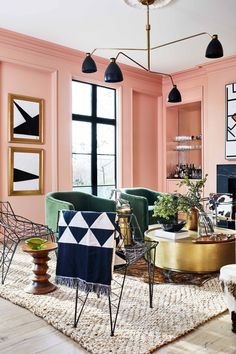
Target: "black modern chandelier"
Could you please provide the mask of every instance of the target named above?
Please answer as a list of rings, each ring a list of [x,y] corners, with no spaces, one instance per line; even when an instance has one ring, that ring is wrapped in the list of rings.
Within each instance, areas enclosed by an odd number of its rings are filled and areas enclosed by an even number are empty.
[[[179,42],[203,35],[207,35],[210,36],[211,40],[206,49],[205,56],[207,58],[215,59],[223,56],[223,49],[217,34],[211,35],[209,33],[205,32],[198,33],[190,36],[152,47],[150,43],[150,32],[151,28],[149,18],[149,7],[160,7],[165,5],[172,0],[124,0],[128,5],[136,7],[146,6],[146,16],[147,20],[146,23],[147,41],[146,48],[98,48],[94,49],[91,53],[86,53],[86,57],[83,62],[82,67],[82,73],[94,73],[98,70],[95,62],[92,56],[97,50],[114,50],[118,51],[116,57],[110,58],[110,62],[105,72],[104,81],[108,83],[117,83],[123,81],[123,75],[121,70],[117,62],[118,56],[123,56],[131,61],[141,68],[148,72],[160,75],[169,77],[173,86],[168,96],[168,102],[173,103],[181,102],[182,100],[181,95],[170,74],[159,72],[151,70],[151,51]],[[128,51],[143,51],[147,52],[147,67],[142,65],[125,53]]]

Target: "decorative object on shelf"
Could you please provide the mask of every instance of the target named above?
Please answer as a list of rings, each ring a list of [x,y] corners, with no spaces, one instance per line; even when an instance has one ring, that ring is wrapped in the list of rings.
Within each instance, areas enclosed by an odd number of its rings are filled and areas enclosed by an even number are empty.
[[[31,248],[33,250],[39,250],[43,249],[44,245],[48,242],[46,239],[44,239],[37,237],[33,237],[28,239],[24,242],[29,246],[27,247]]]
[[[180,145],[176,146],[176,150],[178,151],[193,150],[197,150],[202,148],[203,147],[199,144],[197,145]]]
[[[194,136],[176,136],[174,140],[177,142],[190,141],[199,140],[197,141],[201,140],[201,133],[200,135]]]
[[[228,159],[236,159],[236,83],[226,84],[226,137],[225,154],[225,158]]]
[[[22,148],[11,147],[9,150],[9,195],[24,195],[43,194],[43,149],[31,148]]]
[[[196,167],[195,166],[194,164],[177,164],[175,170],[170,174],[168,178],[173,178],[182,179],[186,177],[187,177],[190,179],[201,179],[202,175],[202,170],[200,166]]]
[[[9,94],[8,98],[9,112],[9,142],[28,143],[43,143],[43,99],[13,94]]]
[[[146,16],[147,20],[146,24],[147,38],[147,44],[145,48],[98,48],[94,49],[91,53],[87,53],[84,61],[82,65],[82,72],[87,73],[93,73],[97,71],[96,64],[92,57],[95,52],[100,49],[107,50],[114,50],[118,51],[117,57],[112,58],[110,63],[106,69],[104,78],[105,82],[112,83],[119,82],[123,81],[123,75],[120,68],[117,63],[117,58],[121,55],[128,59],[134,63],[141,68],[148,72],[157,74],[169,77],[173,86],[173,87],[168,96],[168,102],[174,103],[182,101],[181,95],[177,87],[174,83],[171,75],[166,73],[158,72],[151,70],[151,51],[163,47],[192,38],[204,35],[210,36],[211,40],[206,50],[205,56],[208,58],[219,58],[223,56],[223,49],[221,43],[220,43],[216,34],[212,35],[206,32],[199,33],[163,44],[158,45],[152,47],[150,43],[150,32],[151,28],[149,20],[149,8],[156,7],[160,7],[159,5],[166,4],[171,1],[165,0],[124,0],[127,4],[133,7],[146,7]],[[127,51],[147,51],[147,67],[142,65],[132,58],[125,53]]]

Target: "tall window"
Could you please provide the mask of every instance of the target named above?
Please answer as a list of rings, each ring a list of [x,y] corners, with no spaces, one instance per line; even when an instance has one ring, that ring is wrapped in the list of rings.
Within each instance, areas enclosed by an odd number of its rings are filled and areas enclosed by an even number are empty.
[[[116,91],[113,89],[72,80],[72,149],[73,171],[73,190],[78,190],[109,198],[111,189],[116,188]]]

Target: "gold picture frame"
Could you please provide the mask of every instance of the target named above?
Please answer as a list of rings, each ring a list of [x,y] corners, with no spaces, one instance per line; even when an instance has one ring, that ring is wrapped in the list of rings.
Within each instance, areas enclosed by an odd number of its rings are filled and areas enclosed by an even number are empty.
[[[38,195],[43,194],[43,160],[44,150],[36,148],[26,148],[10,147],[9,150],[9,196],[18,195]]]
[[[15,94],[9,94],[8,97],[9,126],[9,142],[22,143],[43,144],[43,131],[44,109],[44,100],[40,98],[36,98],[32,97],[19,95]]]

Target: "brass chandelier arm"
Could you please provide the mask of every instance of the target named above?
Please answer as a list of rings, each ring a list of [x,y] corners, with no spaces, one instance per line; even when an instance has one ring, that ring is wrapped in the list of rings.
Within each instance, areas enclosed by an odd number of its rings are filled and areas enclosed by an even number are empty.
[[[102,48],[98,47],[100,48],[96,48],[89,54],[93,55],[95,51],[100,50],[110,50],[125,51],[148,51],[148,48],[113,48],[115,47],[109,48]]]
[[[117,55],[115,59],[116,60],[118,59],[119,55],[123,55],[124,56],[146,71],[154,74],[158,74],[164,76],[168,76],[171,80],[173,87],[174,85],[173,79],[171,75],[166,73],[153,71],[147,68],[126,54],[120,51]]]
[[[149,72],[149,69],[144,66],[143,65],[139,63],[135,60],[123,52],[119,51],[115,58],[116,61],[120,55],[123,55],[124,56],[133,62],[137,65],[142,68],[146,71]]]
[[[186,37],[176,40],[162,44],[157,46],[144,48],[121,48],[111,47],[101,48],[103,47],[95,48],[91,53],[92,56],[96,50],[110,50],[129,51],[146,51],[153,50],[169,45],[176,43],[193,38],[199,36],[203,35],[207,35],[213,38],[213,36],[207,32],[202,32],[200,33]]]
[[[198,36],[205,35],[205,34],[211,37],[212,38],[214,37],[207,32],[202,32],[200,33],[186,37],[176,40],[169,42],[156,46],[150,48],[150,50],[154,50],[165,46],[180,42],[186,40],[193,38]]]

